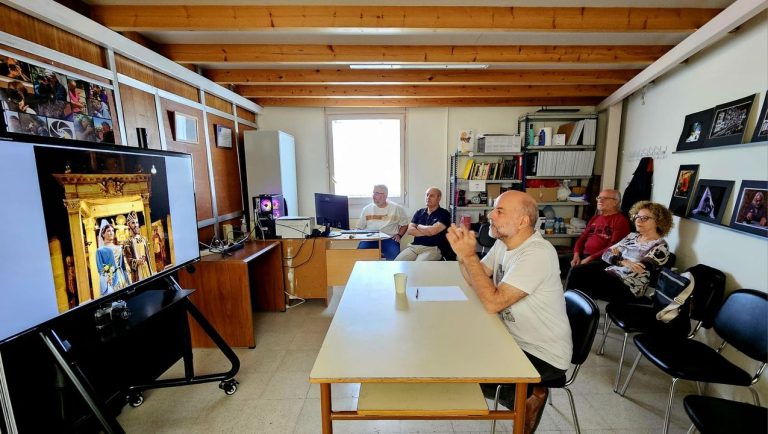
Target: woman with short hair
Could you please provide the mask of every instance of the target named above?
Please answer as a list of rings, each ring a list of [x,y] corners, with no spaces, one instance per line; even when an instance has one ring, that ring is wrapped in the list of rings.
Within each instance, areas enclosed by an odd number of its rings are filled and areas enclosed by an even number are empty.
[[[630,301],[644,295],[652,279],[670,258],[669,246],[663,237],[668,234],[673,225],[671,212],[663,205],[648,201],[641,201],[634,204],[630,211],[630,218],[635,224],[636,232],[632,232],[623,239],[605,251],[601,260],[575,267],[570,272],[566,281],[566,289],[579,289],[595,299],[602,299],[610,301]]]

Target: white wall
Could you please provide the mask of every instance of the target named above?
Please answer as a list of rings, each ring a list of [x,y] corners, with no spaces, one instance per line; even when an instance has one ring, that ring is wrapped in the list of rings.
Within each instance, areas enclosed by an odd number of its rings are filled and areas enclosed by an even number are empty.
[[[699,179],[735,180],[734,187],[723,221],[729,222],[741,180],[768,180],[768,144],[738,146],[674,153],[686,115],[756,93],[758,97],[753,104],[750,119],[744,141],[749,141],[768,87],[768,13],[764,12],[718,43],[703,51],[661,78],[648,88],[644,97],[636,93],[625,103],[622,148],[618,180],[620,189],[626,188],[639,161],[632,156],[654,147],[668,150],[654,161],[654,183],[652,199],[668,206],[679,166],[685,164],[699,164]],[[740,288],[768,289],[768,240],[687,219],[675,217],[675,227],[667,238],[673,251],[678,255],[678,267],[683,269],[698,263],[702,263],[721,269],[727,275],[727,292]],[[725,396],[737,395],[746,400],[748,394],[726,388],[717,388]],[[767,380],[763,379],[758,386],[764,399],[768,395]],[[737,355],[736,359],[753,373],[753,365]],[[711,332],[707,340],[715,340]]]
[[[457,142],[460,130],[471,129],[476,133],[517,133],[517,118],[524,113],[534,111],[540,107],[524,107],[520,108],[409,108],[406,112],[406,184],[407,194],[404,205],[410,214],[424,206],[424,193],[430,186],[436,186],[444,192],[442,206],[447,206],[447,178],[448,156],[456,151]],[[292,134],[296,139],[299,209],[299,215],[314,215],[314,192],[330,192],[327,155],[325,113],[322,108],[267,108],[258,116],[259,129],[264,130],[281,130]],[[359,214],[359,206],[351,206],[350,215],[353,219]]]

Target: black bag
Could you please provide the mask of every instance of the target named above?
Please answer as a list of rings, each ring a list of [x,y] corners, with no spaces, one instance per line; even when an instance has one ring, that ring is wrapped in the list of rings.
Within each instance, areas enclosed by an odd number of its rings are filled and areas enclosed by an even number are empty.
[[[702,320],[702,326],[708,328],[712,327],[717,312],[724,297],[726,279],[723,272],[715,268],[702,264],[698,264],[691,267],[687,270],[695,277],[696,283],[696,294],[691,298],[690,307],[690,317]]]
[[[657,320],[667,323],[676,318],[680,313],[688,298],[693,291],[695,282],[692,274],[688,272],[681,274],[676,273],[664,267],[659,274],[654,295],[654,304],[659,311],[656,316]]]

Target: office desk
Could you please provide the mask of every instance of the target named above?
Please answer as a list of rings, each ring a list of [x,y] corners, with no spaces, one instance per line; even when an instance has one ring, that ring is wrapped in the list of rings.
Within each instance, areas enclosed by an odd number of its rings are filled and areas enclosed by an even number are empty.
[[[514,433],[522,433],[524,424],[526,387],[517,387],[514,411],[492,411],[484,415],[452,415],[443,417],[432,415],[408,415],[374,416],[347,411],[334,412],[331,408],[331,383],[535,383],[540,380],[539,375],[497,316],[487,314],[472,289],[466,285],[455,262],[394,262],[376,261],[356,264],[310,375],[310,382],[320,384],[322,428],[324,434],[332,433],[332,420],[374,419],[515,419]],[[414,299],[414,286],[460,286],[468,299],[464,301],[421,301]],[[406,296],[395,296],[393,274],[398,272],[408,273],[408,289]]]
[[[241,249],[234,252],[229,256],[214,254],[203,257],[200,262],[194,264],[195,272],[191,273],[186,270],[179,271],[179,283],[184,288],[197,289],[190,299],[209,321],[231,347],[255,347],[252,310],[285,311],[285,297],[284,292],[281,243],[277,241],[250,241]],[[215,345],[195,322],[190,321],[190,328],[193,347],[212,347]]]
[[[330,238],[288,239],[282,239],[284,264],[285,287],[288,292],[305,299],[323,299],[327,305],[331,295],[329,289],[333,286],[345,286],[354,266],[357,261],[377,261],[381,259],[381,247],[379,242],[378,249],[356,249],[359,241],[377,241],[388,238],[385,234],[381,234],[371,237],[363,235],[345,235]]]

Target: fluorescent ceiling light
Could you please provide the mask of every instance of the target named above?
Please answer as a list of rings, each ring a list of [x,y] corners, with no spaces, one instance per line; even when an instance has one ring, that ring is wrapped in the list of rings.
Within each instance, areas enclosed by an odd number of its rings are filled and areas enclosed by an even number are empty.
[[[489,66],[486,64],[481,64],[472,63],[468,64],[349,64],[350,69],[484,69]]]

